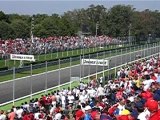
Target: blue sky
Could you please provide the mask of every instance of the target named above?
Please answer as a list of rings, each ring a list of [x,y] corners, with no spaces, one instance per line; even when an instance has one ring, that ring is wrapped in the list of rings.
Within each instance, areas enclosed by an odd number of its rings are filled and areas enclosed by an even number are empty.
[[[43,0],[17,0],[19,1],[13,0],[6,0],[4,1],[0,0],[0,11],[3,11],[8,14],[13,13],[24,14],[28,14],[30,15],[39,13],[44,14],[48,14],[50,15],[54,13],[62,14],[67,11],[70,10],[83,8],[87,8],[90,4],[99,5],[97,4],[103,5],[107,8],[109,8],[113,6],[113,5],[122,4],[129,5],[133,5],[137,10],[141,11],[145,9],[156,10],[160,10],[160,1],[158,0],[150,0],[145,1],[139,0],[122,0],[124,1],[116,0],[78,0],[71,0],[73,1],[67,0],[49,0],[51,1]]]

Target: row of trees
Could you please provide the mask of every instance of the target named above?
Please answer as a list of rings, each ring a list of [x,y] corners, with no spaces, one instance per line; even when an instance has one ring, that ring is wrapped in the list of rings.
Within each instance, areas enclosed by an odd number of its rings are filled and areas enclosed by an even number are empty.
[[[0,38],[4,39],[13,38],[25,38],[30,37],[30,34],[32,17],[34,18],[33,25],[34,23],[33,30],[34,36],[41,37],[55,36],[76,35],[77,31],[81,31],[95,35],[96,23],[98,26],[98,34],[101,35],[103,34],[115,37],[121,37],[128,36],[129,32],[129,28],[132,36],[136,36],[140,38],[144,38],[144,36],[153,35],[157,36],[158,38],[160,35],[160,12],[156,10],[157,11],[151,11],[147,9],[143,11],[136,11],[136,9],[129,5],[125,6],[126,5],[116,5],[109,9],[105,8],[103,5],[99,5],[95,6],[94,5],[90,5],[87,9],[81,8],[83,9],[76,9],[72,11],[68,11],[63,14],[64,15],[53,14],[50,16],[46,14],[37,14],[33,16],[26,15],[10,14],[5,14],[5,13],[1,11],[0,14]]]

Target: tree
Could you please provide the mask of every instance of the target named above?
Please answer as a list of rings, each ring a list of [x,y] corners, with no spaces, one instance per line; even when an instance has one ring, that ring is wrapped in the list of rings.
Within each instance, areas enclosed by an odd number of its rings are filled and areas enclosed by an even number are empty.
[[[45,34],[46,37],[52,36],[56,36],[57,35],[58,36],[60,32],[59,25],[59,18],[54,17],[52,16],[53,17],[48,17],[43,20],[43,22],[42,20],[40,24],[42,25],[42,28],[46,31]]]
[[[34,35],[35,36],[45,38],[47,34],[47,33],[46,29],[40,24],[36,24],[33,31]]]
[[[28,26],[26,22],[19,19],[20,20],[16,20],[12,21],[11,26],[13,28],[15,35],[16,38],[26,38],[30,37],[30,26]]]
[[[14,33],[13,29],[8,23],[4,21],[0,21],[0,38],[5,39],[14,38]]]
[[[149,34],[153,36],[160,37],[160,13],[158,10],[152,11],[148,9],[147,9],[143,11],[136,11],[136,9],[129,5],[116,5],[109,9],[106,8],[102,5],[91,5],[87,8],[77,9],[70,11],[65,12],[63,15],[53,14],[49,16],[50,15],[44,14],[37,14],[32,16],[15,14],[5,14],[4,12],[0,11],[0,21],[5,23],[0,28],[1,28],[0,33],[1,37],[6,38],[6,39],[12,37],[21,37],[23,38],[30,37],[30,33],[32,17],[34,17],[34,28],[33,30],[34,36],[41,37],[57,36],[74,35],[79,31],[90,33],[95,36],[96,27],[96,23],[99,23],[98,28],[98,35],[106,35],[116,37],[127,37],[129,33],[128,34],[130,28],[131,31],[131,35],[136,36],[137,36],[138,40],[146,40]],[[9,32],[5,30],[10,29]],[[129,27],[131,23],[131,27],[129,28]],[[5,27],[6,25],[6,28],[2,28]]]
[[[132,6],[131,6],[118,5],[114,6],[109,10],[108,15],[108,23],[107,25],[109,29],[109,34],[115,36],[113,37],[123,36],[127,36],[128,34],[128,29],[129,29],[128,27],[131,22],[131,21],[133,10]]]
[[[3,21],[8,22],[8,14],[7,16],[4,12],[0,11],[0,21]]]

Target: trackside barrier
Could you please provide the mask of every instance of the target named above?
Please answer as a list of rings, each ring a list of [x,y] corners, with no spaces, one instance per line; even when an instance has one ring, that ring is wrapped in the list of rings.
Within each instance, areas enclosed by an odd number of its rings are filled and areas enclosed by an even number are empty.
[[[116,55],[111,57],[103,58],[105,59],[117,57],[123,55],[131,54],[132,53],[141,52],[147,50],[149,51],[151,49],[155,49],[159,48],[160,50],[160,46],[158,45],[156,46],[155,46],[143,49],[139,50],[137,50],[130,52],[122,54]],[[31,76],[25,76],[27,77],[15,78],[17,79],[7,81],[1,82],[0,83],[1,84],[12,81],[19,80],[23,78],[28,78]],[[45,73],[40,73],[38,74],[31,75],[33,76],[31,77],[41,75],[45,75]],[[50,70],[52,71],[48,71],[47,73],[50,73],[56,71],[58,70]],[[68,68],[69,67],[64,67],[66,68],[61,68],[61,70]],[[73,66],[71,67],[74,67],[80,65],[78,64]],[[95,57],[94,55],[93,58]],[[92,57],[91,56],[91,58],[92,58]]]
[[[126,65],[126,63],[112,68],[107,69],[107,70],[96,73],[86,76],[80,79],[83,80],[81,79],[86,79],[86,78],[99,74],[103,74],[101,73],[105,72],[116,69],[117,68],[121,67]],[[58,86],[57,86],[43,90],[32,94],[33,95],[32,96],[42,93],[56,88],[69,84],[73,82],[72,80],[71,82],[67,82]],[[13,102],[18,101],[26,98],[31,96],[31,95],[28,95],[20,98],[16,98],[18,99],[13,100],[0,104],[0,106],[2,106],[6,105],[10,103],[15,103]],[[157,53],[155,54],[149,55],[149,56],[138,59],[130,62],[127,63],[130,64],[143,59],[149,58],[153,56],[159,55],[159,53]]]
[[[107,69],[107,70],[96,73],[86,76],[80,79],[88,79],[86,78],[99,74],[103,74],[101,73],[105,72],[116,69],[117,68],[119,68],[128,64],[134,63],[134,62],[145,59],[149,58],[153,56],[160,55],[160,53],[157,53],[153,54],[149,56],[138,59],[124,64],[111,68]]]
[[[111,51],[109,50],[104,50],[104,51],[100,51],[96,52],[93,53],[88,53],[84,55],[84,58],[87,58],[89,54],[92,55],[89,57],[93,58],[96,57],[96,53],[99,53],[99,55],[102,55],[103,53],[105,51],[106,55],[107,54]],[[117,50],[121,50],[122,48],[122,51],[127,49],[130,48],[134,49],[136,47],[136,48],[140,48],[141,46],[145,46],[145,44],[143,45],[138,46],[135,46],[131,45],[133,46],[128,46],[121,48],[120,47],[118,48],[111,49],[115,52]],[[26,65],[28,66],[24,66],[21,68],[16,68],[15,71],[17,73],[27,71],[31,70],[30,69],[30,65]],[[45,62],[41,63],[38,63],[34,65],[33,63],[32,65],[32,69],[44,68],[46,66]],[[8,69],[10,70],[6,70],[0,71],[0,74],[1,76],[11,74],[13,73],[13,69]],[[58,60],[50,60],[52,61],[47,61],[48,67],[51,66],[56,65],[58,64]],[[69,62],[69,57],[65,57],[67,58],[61,58],[62,62],[61,60],[61,63],[65,63]],[[153,46],[160,43],[158,42],[154,42],[156,43],[146,44],[148,48],[149,47]],[[72,56],[72,61],[75,61],[80,59],[80,57],[78,56]]]

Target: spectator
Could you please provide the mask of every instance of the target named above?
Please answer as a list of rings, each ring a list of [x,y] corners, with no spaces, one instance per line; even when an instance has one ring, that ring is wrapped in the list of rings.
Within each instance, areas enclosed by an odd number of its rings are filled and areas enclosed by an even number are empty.
[[[98,80],[94,78],[91,80],[94,85],[90,83],[88,84],[81,82],[79,86],[71,90],[69,89],[65,89],[56,91],[51,94],[41,96],[41,98],[37,99],[33,99],[29,101],[29,103],[26,102],[19,107],[13,107],[8,114],[8,119],[13,120],[16,116],[16,119],[31,120],[40,120],[44,119],[51,120],[62,120],[60,119],[66,120],[73,119],[73,116],[77,120],[106,120],[104,119],[113,120],[160,120],[160,111],[158,103],[160,100],[160,85],[157,78],[153,80],[154,77],[158,78],[156,74],[158,72],[159,66],[154,62],[160,63],[160,57],[152,57],[147,60],[139,61],[125,67],[119,69],[120,72],[116,79],[109,80],[107,84],[103,85],[99,84]],[[6,120],[5,112],[1,111],[0,114],[0,120]],[[75,106],[77,106],[77,110],[75,112]],[[150,70],[155,68],[156,70]],[[122,72],[125,75],[121,75]]]
[[[10,114],[9,112],[8,116],[9,120],[14,120],[16,116],[15,112],[14,111],[12,107]]]

